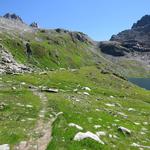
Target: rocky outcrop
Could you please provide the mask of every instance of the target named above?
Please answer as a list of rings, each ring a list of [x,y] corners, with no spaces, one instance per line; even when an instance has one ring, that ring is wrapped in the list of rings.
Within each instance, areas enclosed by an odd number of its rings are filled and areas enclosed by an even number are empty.
[[[2,45],[0,45],[0,74],[5,73],[9,74],[18,73],[23,73],[32,71],[31,68],[28,67],[22,64],[20,64],[16,62],[11,54],[11,53],[4,49]]]
[[[138,52],[150,52],[150,15],[146,15],[144,16],[138,21],[136,22],[138,23],[134,23],[131,29],[123,31],[116,35],[113,35],[110,40],[112,41],[116,41],[121,43],[123,47],[125,47],[129,49],[131,49]]]
[[[137,23],[134,23],[132,27],[132,29],[135,29],[140,27],[144,27],[146,25],[150,25],[150,15],[147,15],[143,16],[139,21],[138,19]]]
[[[6,32],[4,33],[8,32],[9,34],[12,33],[17,33],[19,32],[20,34],[24,34],[24,32],[34,32],[34,28],[31,28],[29,25],[25,24],[21,18],[15,14],[10,14],[8,13],[3,16],[0,16],[0,32]]]
[[[69,33],[71,37],[73,42],[79,41],[82,42],[93,44],[93,41],[85,34],[81,32],[71,32]]]
[[[29,25],[33,28],[39,28],[37,23],[35,22],[34,22]]]
[[[73,42],[76,43],[78,41],[86,43],[94,44],[93,43],[92,39],[91,39],[88,37],[89,36],[81,32],[71,32],[71,31],[59,28],[58,28],[54,30],[56,31],[56,32],[61,34],[64,33],[69,34]]]
[[[99,47],[103,53],[114,56],[121,56],[119,57],[124,56],[125,56],[127,52],[128,54],[129,50],[129,49],[126,48],[121,45],[121,43],[113,41],[104,41],[106,42],[101,42],[99,43]]]
[[[19,21],[23,23],[23,21],[20,16],[16,15],[15,13],[11,14],[10,13],[6,13],[3,17],[7,19],[10,19]]]

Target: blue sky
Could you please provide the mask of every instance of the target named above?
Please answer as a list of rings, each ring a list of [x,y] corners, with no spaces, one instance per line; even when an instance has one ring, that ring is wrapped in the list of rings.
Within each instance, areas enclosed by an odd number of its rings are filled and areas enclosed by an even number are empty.
[[[38,22],[39,26],[43,28],[63,28],[75,31],[81,31],[87,34],[95,40],[108,40],[112,34],[115,34],[123,30],[131,27],[133,23],[139,19],[146,14],[150,14],[150,0],[0,0],[0,16],[8,12],[15,13],[21,16],[26,23],[30,23],[34,21]]]

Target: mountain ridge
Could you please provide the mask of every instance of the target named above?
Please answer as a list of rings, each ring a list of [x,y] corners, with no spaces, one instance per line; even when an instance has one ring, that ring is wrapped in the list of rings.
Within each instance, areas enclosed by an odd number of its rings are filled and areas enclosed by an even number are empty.
[[[4,17],[0,17],[0,33],[1,43],[3,47],[11,53],[15,60],[19,63],[32,68],[49,69],[60,68],[58,67],[66,68],[70,67],[73,68],[80,67],[84,65],[101,64],[101,66],[106,66],[107,63],[109,67],[110,66],[114,65],[113,69],[117,65],[121,73],[127,76],[141,74],[137,68],[132,70],[130,69],[131,74],[128,72],[129,67],[132,68],[132,63],[129,65],[123,65],[132,61],[135,64],[139,64],[143,70],[143,74],[149,74],[150,67],[149,65],[150,61],[149,47],[147,43],[147,47],[140,42],[133,39],[127,38],[128,34],[132,37],[136,34],[140,35],[140,31],[144,28],[139,27],[121,32],[118,35],[114,36],[108,41],[102,42],[104,41],[97,42],[92,39],[87,35],[81,32],[75,32],[64,29],[59,28],[55,29],[47,29],[39,28],[37,23],[33,22],[33,24],[27,25],[17,14],[8,14]],[[25,44],[29,41],[33,50],[33,56],[32,60],[28,61],[27,58]],[[136,24],[141,24],[139,20]],[[149,37],[146,36],[143,41]],[[141,36],[136,36],[140,39]],[[149,24],[148,20],[145,22]],[[146,17],[150,18],[147,14]],[[146,19],[141,19],[142,21]],[[145,24],[144,27],[145,30]]]

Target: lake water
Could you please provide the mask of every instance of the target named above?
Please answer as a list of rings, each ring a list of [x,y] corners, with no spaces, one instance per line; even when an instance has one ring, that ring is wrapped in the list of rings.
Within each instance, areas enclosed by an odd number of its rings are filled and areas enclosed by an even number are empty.
[[[150,90],[150,78],[128,78],[129,81],[139,86],[148,90]]]

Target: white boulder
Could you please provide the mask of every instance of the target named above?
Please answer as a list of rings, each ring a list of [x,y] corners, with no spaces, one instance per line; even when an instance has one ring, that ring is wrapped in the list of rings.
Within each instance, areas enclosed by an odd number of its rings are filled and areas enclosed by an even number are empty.
[[[115,107],[115,104],[106,103],[105,105],[111,107]]]
[[[102,144],[104,144],[104,142],[95,134],[89,131],[88,131],[84,133],[83,132],[79,132],[75,135],[74,140],[76,141],[80,141],[84,139],[89,138],[94,140]]]
[[[128,129],[124,127],[120,126],[119,128],[118,126],[118,130],[122,132],[127,134],[131,134],[131,130]]]

